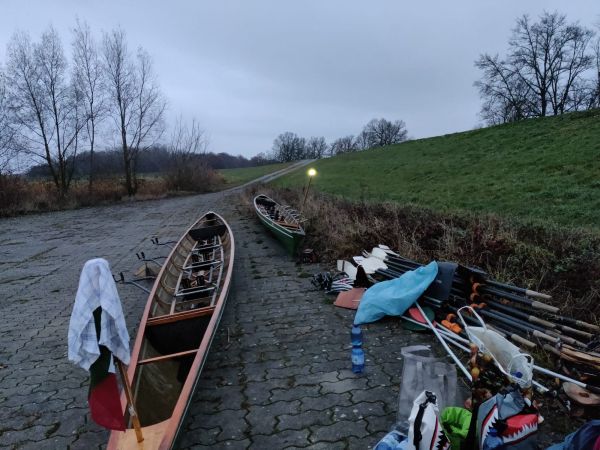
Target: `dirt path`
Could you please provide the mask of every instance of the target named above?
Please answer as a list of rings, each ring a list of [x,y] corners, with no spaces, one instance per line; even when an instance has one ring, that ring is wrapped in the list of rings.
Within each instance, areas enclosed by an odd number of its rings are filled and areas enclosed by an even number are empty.
[[[163,253],[151,245],[150,238],[155,235],[164,239],[177,238],[193,220],[208,209],[216,209],[231,223],[237,243],[233,290],[178,445],[185,447],[264,449],[294,447],[323,448],[366,448],[388,429],[394,419],[395,399],[400,373],[399,348],[410,340],[398,328],[397,322],[390,321],[366,331],[368,342],[368,374],[358,378],[349,371],[348,328],[352,314],[332,307],[319,292],[313,292],[305,274],[317,268],[297,266],[247,212],[247,207],[236,205],[236,193],[219,193],[207,195],[77,210],[9,219],[0,221],[0,313],[3,319],[0,325],[0,443],[4,448],[102,448],[109,434],[90,421],[86,401],[88,381],[86,373],[69,363],[66,357],[66,332],[81,267],[88,258],[103,257],[110,261],[113,272],[130,272],[137,267],[135,252],[143,250],[150,256]],[[146,299],[144,293],[130,286],[118,286],[130,331],[134,336]]]

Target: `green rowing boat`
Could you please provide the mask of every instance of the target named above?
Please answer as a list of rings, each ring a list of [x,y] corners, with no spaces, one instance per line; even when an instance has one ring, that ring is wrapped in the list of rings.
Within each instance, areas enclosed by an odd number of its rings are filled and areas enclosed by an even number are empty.
[[[300,216],[298,212],[288,207],[279,204],[268,196],[260,194],[254,198],[254,204],[257,215],[261,221],[276,237],[281,242],[291,255],[295,255],[299,245],[305,234],[299,219]]]

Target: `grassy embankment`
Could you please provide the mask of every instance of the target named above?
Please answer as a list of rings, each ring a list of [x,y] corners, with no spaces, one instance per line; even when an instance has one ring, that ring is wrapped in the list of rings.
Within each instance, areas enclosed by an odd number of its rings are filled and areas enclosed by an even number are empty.
[[[385,243],[406,256],[424,262],[434,259],[450,260],[481,267],[496,278],[552,293],[556,304],[566,313],[593,321],[600,320],[600,166],[600,110],[536,120],[409,142],[394,146],[317,161],[315,166],[319,172],[305,210],[308,219],[306,246],[314,247],[326,259],[347,258],[379,243]],[[299,171],[274,181],[272,195],[288,204],[299,205],[302,200],[301,188],[306,182],[305,171]]]
[[[600,110],[534,120],[408,142],[380,149],[344,155],[319,161],[314,165],[319,172],[313,186],[320,191],[353,199],[373,201],[390,201],[420,205],[440,211],[458,211],[496,213],[504,217],[514,217],[542,222],[551,221],[562,225],[592,227],[600,227]],[[275,186],[292,187],[302,186],[306,179],[304,172],[298,172],[275,181]]]
[[[229,188],[243,184],[265,175],[275,172],[287,167],[292,163],[278,163],[267,165],[254,167],[230,169],[222,169],[218,171],[225,179],[224,189]]]

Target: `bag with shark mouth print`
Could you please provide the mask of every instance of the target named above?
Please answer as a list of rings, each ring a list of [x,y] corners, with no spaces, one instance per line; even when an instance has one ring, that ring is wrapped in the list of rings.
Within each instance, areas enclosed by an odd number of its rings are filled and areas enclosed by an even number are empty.
[[[483,448],[483,444],[491,428],[495,428],[502,439],[504,444],[503,449],[510,450],[537,450],[537,435],[539,415],[537,409],[531,405],[530,399],[524,398],[518,386],[514,386],[504,393],[500,393],[481,404],[478,409],[477,416],[477,439],[479,448]]]
[[[423,391],[415,400],[413,404],[414,405],[409,418],[410,425],[406,449],[409,450],[450,450],[450,445],[449,441],[442,428],[438,415],[438,408],[436,395],[429,391]]]

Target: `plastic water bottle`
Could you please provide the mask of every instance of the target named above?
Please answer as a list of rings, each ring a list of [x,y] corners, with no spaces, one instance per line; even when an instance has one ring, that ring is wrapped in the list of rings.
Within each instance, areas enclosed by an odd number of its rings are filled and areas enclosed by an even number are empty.
[[[490,428],[488,434],[485,439],[483,445],[483,450],[502,450],[504,447],[504,443],[502,438],[498,434],[497,430],[494,428]]]
[[[395,430],[393,430],[386,435],[378,442],[374,449],[375,450],[399,450],[408,447],[404,444],[407,444],[407,437],[399,432]]]
[[[357,346],[353,346],[351,354],[352,364],[352,371],[357,374],[362,373],[364,369],[365,358],[364,357],[364,353],[361,347]]]
[[[353,325],[351,331],[351,342],[354,348],[355,347],[361,347],[363,342],[362,333],[362,331],[360,327],[356,325]]]

